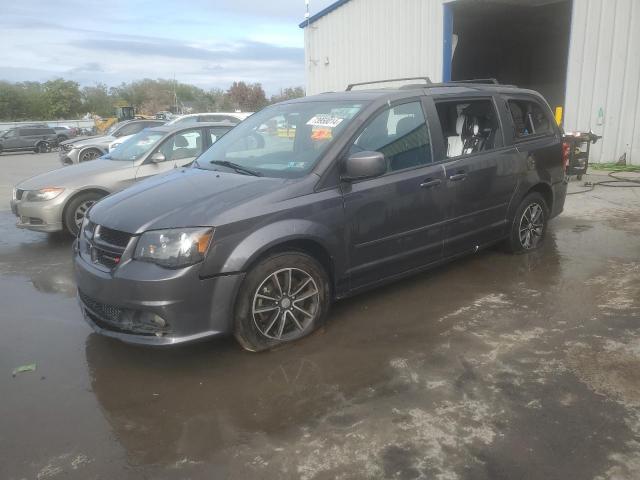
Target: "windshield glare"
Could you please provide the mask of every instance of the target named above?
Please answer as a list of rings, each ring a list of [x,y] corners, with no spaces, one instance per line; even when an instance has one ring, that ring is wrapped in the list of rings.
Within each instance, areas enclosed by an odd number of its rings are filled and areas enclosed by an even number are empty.
[[[349,102],[309,101],[271,106],[249,117],[225,135],[203,154],[199,157],[195,166],[199,168],[215,170],[228,168],[210,162],[230,162],[268,177],[295,178],[305,175],[312,169],[328,146],[361,110],[364,104]]]
[[[121,144],[117,146],[114,150],[104,157],[109,160],[124,161],[134,161],[140,158],[144,155],[151,149],[163,138],[164,134],[160,132],[148,131],[145,130],[128,139]]]

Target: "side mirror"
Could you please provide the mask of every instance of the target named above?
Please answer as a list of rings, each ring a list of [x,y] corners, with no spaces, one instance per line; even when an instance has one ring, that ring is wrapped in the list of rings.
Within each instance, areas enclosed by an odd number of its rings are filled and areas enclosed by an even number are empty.
[[[386,160],[383,153],[372,151],[364,151],[355,153],[346,158],[344,168],[344,172],[341,178],[345,181],[351,181],[376,177],[384,174],[387,170]]]
[[[166,161],[166,158],[164,154],[160,152],[156,152],[151,155],[150,159],[152,163],[160,163]]]

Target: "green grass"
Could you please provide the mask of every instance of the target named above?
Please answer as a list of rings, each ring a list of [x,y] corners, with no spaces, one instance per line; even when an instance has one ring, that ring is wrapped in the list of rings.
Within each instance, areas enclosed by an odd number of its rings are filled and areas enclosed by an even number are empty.
[[[596,170],[602,170],[618,172],[640,172],[640,165],[617,165],[614,163],[589,163],[589,168]]]

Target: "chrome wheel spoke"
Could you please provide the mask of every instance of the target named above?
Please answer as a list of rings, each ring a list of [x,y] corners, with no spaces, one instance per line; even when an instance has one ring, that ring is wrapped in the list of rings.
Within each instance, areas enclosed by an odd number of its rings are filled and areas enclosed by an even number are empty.
[[[291,295],[292,282],[292,269],[288,269],[287,274],[287,294],[290,295]]]
[[[277,312],[273,317],[273,318],[266,329],[265,328],[265,333],[268,333],[274,325],[279,317],[279,312]]]
[[[282,334],[283,334],[286,321],[287,312],[285,311],[284,313],[280,315],[280,320],[281,318],[279,325],[277,338],[280,339],[282,338]]]
[[[292,311],[287,311],[286,314],[290,314],[289,315],[292,319],[299,330],[303,330],[303,326],[301,325],[296,317]]]
[[[298,295],[303,289],[306,286],[313,280],[310,277],[306,279],[292,294],[294,296]]]
[[[257,293],[256,296],[257,298],[261,298],[269,301],[276,302],[277,302],[277,299],[263,294]]]
[[[280,296],[282,296],[284,292],[283,291],[282,287],[278,278],[278,273],[280,272],[274,272],[276,273],[272,274],[272,278],[274,279],[274,283],[276,286],[279,292]]]
[[[292,302],[295,304],[296,304],[307,299],[312,297],[319,293],[318,292],[315,288],[313,291],[309,292],[302,296],[297,298]]]
[[[306,316],[310,318],[313,318],[313,315],[305,310],[294,304],[293,308]]]
[[[274,306],[266,307],[262,308],[254,309],[254,313],[257,314],[265,313],[271,311],[275,310],[279,310],[281,308],[280,307],[276,305]]]

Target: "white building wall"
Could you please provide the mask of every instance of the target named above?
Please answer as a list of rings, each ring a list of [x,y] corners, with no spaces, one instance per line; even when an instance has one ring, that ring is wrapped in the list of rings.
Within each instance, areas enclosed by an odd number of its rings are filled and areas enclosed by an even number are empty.
[[[401,77],[428,76],[435,81],[440,81],[442,77],[443,13],[442,0],[352,0],[305,28],[305,55],[307,86],[307,94],[344,90],[349,83]]]
[[[640,0],[574,0],[565,107],[565,130],[592,130],[604,138],[591,149],[590,161],[603,162],[615,162],[625,153],[627,163],[640,165]]]
[[[573,7],[564,120],[565,130],[592,130],[604,138],[591,149],[591,162],[613,162],[626,153],[627,163],[640,164],[640,0],[573,0]],[[443,26],[443,0],[352,0],[305,28],[305,57],[308,94],[344,90],[349,83],[379,79],[426,75],[435,81],[442,81]]]

